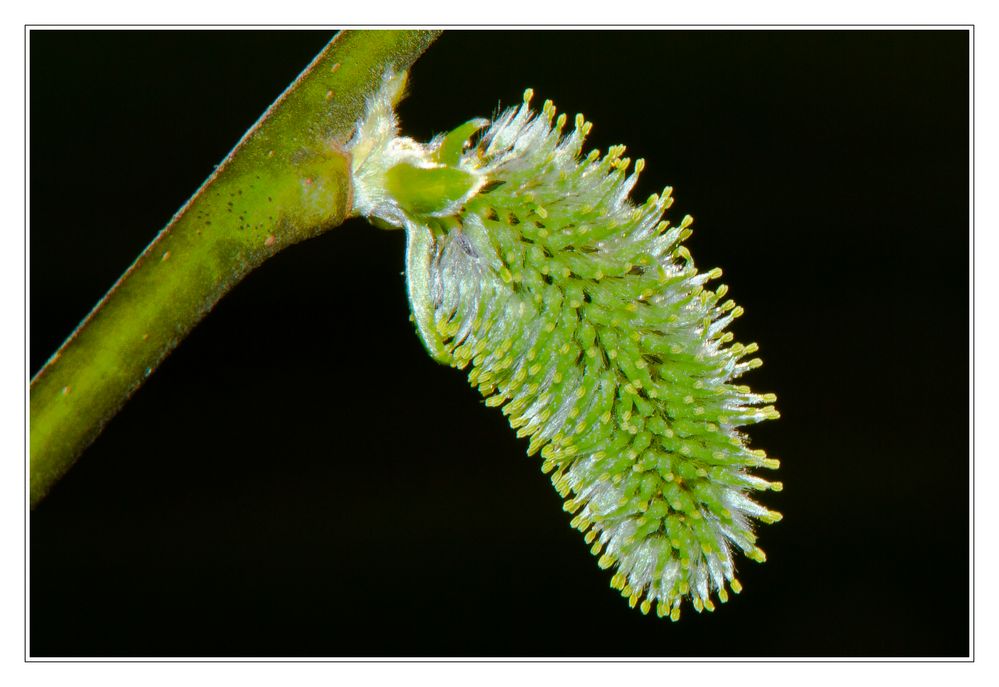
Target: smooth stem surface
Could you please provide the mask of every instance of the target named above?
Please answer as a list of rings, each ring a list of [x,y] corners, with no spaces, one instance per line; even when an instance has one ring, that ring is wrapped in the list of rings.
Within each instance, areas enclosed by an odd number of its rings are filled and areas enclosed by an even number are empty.
[[[405,71],[436,37],[437,31],[358,31],[339,33],[253,127],[33,379],[30,391],[30,500],[33,508],[100,432],[126,400],[217,301],[255,267],[285,247],[340,225],[351,210],[350,161],[342,150],[363,110],[366,97],[379,87],[384,70]]]

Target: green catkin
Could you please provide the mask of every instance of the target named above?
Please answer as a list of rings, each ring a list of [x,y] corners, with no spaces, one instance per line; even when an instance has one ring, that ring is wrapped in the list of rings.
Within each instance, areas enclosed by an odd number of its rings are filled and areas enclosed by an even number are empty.
[[[399,137],[371,142],[371,131],[396,133],[391,107],[372,102],[369,111],[391,117],[390,125],[363,122],[353,147],[383,151],[354,161],[359,194],[358,212],[407,229],[410,299],[419,334],[434,358],[467,372],[490,406],[499,407],[549,476],[601,568],[615,568],[610,584],[643,612],[678,620],[684,598],[698,611],[714,609],[712,594],[722,602],[741,590],[731,552],[737,548],[753,560],[764,561],[751,522],[776,522],[781,516],[750,499],[748,492],[781,489],[781,485],[749,473],[752,468],[777,468],[777,462],[748,447],[739,427],[778,417],[772,394],[756,394],[733,381],[759,364],[754,345],[733,344],[725,327],[743,311],[725,298],[726,286],[710,287],[721,271],[698,272],[682,241],[690,235],[690,216],[674,226],[661,219],[673,200],[669,187],[638,207],[627,199],[645,162],[638,159],[629,175],[623,145],[583,157],[582,146],[591,125],[578,115],[571,131],[564,132],[565,118],[547,101],[539,114],[530,109],[531,90],[520,107],[503,113],[470,148],[464,140],[487,123],[477,119],[424,146]],[[434,172],[423,187],[421,170]],[[387,193],[382,178],[396,184]]]

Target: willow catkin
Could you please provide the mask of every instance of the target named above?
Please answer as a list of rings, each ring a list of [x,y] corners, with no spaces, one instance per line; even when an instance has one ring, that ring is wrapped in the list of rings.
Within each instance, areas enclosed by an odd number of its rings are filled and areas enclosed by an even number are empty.
[[[611,585],[642,611],[678,619],[684,598],[697,610],[714,610],[713,595],[723,602],[742,588],[735,576],[734,550],[762,563],[765,558],[753,530],[753,521],[774,522],[782,517],[751,499],[752,491],[781,490],[781,484],[754,475],[753,468],[777,468],[779,462],[750,447],[739,428],[778,416],[772,394],[757,394],[734,380],[760,364],[756,345],[733,343],[726,326],[743,311],[726,297],[726,286],[707,287],[722,271],[699,272],[683,242],[690,234],[690,216],[673,225],[661,218],[672,203],[670,187],[636,207],[628,197],[645,162],[624,157],[624,146],[583,154],[583,142],[592,125],[577,114],[571,131],[550,101],[534,112],[529,89],[521,106],[506,111],[492,123],[476,119],[425,145],[399,135],[392,107],[404,79],[389,75],[349,145],[353,158],[356,213],[406,230],[408,290],[417,330],[429,352],[439,361],[464,370],[490,406],[499,408],[541,463],[601,568],[614,568]],[[475,146],[467,141],[484,128]]]

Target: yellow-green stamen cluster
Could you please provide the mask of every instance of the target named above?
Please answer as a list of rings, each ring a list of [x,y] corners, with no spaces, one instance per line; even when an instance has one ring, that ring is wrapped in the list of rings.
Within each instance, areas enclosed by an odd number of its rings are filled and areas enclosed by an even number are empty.
[[[678,619],[684,597],[700,612],[740,590],[731,552],[736,547],[753,560],[764,561],[751,521],[776,522],[781,516],[750,499],[749,492],[782,488],[751,473],[754,468],[777,468],[778,462],[749,447],[738,428],[778,416],[772,394],[757,394],[734,380],[760,364],[756,344],[739,345],[725,329],[743,310],[725,297],[727,287],[706,288],[722,271],[698,272],[683,242],[690,234],[690,216],[674,226],[661,218],[672,202],[669,187],[637,208],[627,198],[645,162],[630,163],[621,146],[582,157],[582,145],[591,125],[578,115],[573,129],[565,134],[566,117],[546,101],[539,116],[531,110],[529,90],[521,107],[506,112],[486,130],[478,144],[463,151],[455,167],[469,174],[470,197],[453,214],[426,216],[401,211],[409,239],[408,276],[414,318],[429,351],[442,361],[464,370],[490,406],[499,407],[542,464],[602,568],[615,568],[610,584],[642,611]],[[430,157],[444,138],[429,144]]]

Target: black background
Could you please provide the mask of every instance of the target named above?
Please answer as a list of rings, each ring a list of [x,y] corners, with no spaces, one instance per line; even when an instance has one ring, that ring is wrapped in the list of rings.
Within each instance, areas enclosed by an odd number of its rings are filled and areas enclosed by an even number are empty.
[[[595,122],[590,144],[601,149],[619,141],[648,163],[637,197],[671,184],[678,200],[669,217],[696,216],[690,248],[700,267],[722,266],[733,296],[748,312],[734,327],[739,341],[759,341],[765,365],[748,379],[756,389],[777,392],[783,419],[753,429],[753,444],[782,459],[783,493],[764,497],[786,519],[761,531],[766,565],[739,559],[744,592],[713,614],[686,613],[676,625],[627,608],[569,523],[559,498],[499,413],[485,407],[460,373],[432,363],[412,331],[403,281],[404,236],[355,221],[276,256],[228,295],[141,389],[31,517],[30,648],[34,656],[955,656],[969,653],[968,33],[955,31],[448,32],[417,62],[401,115],[406,132],[421,139],[520,99],[524,87]],[[32,375],[269,104],[327,41],[331,32],[31,32],[30,354]]]

